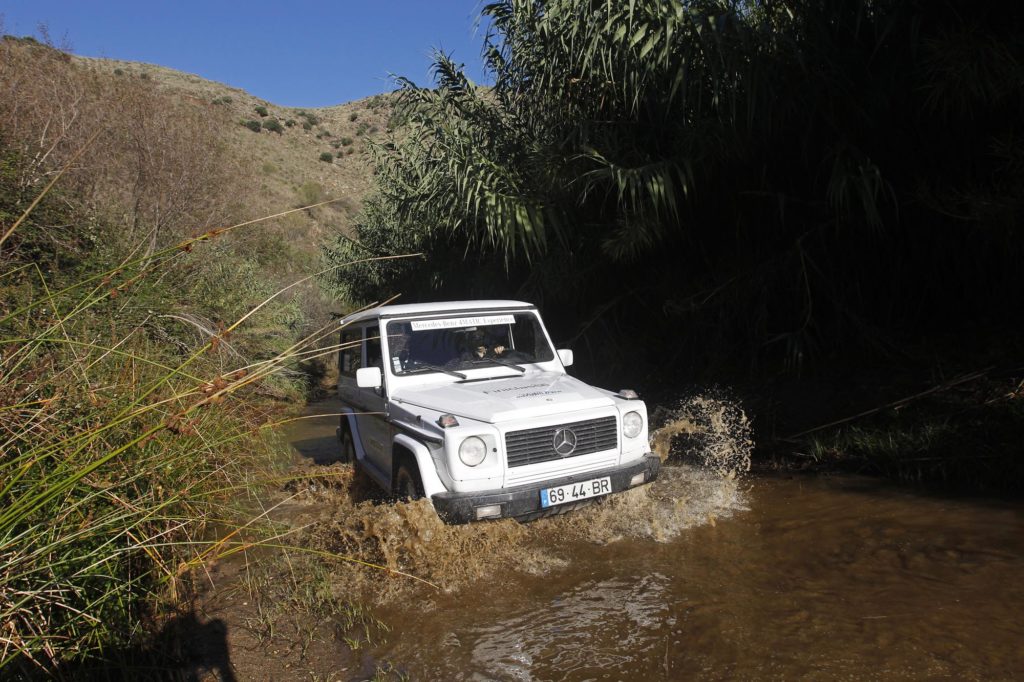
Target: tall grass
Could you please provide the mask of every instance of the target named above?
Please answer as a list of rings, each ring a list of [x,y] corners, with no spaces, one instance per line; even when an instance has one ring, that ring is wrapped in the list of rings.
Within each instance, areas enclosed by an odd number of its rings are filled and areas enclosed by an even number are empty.
[[[157,323],[167,317],[158,307],[163,275],[193,255],[193,249],[233,228],[219,229],[61,285],[58,275],[46,275],[35,264],[12,265],[0,275],[0,619],[0,671],[51,671],[70,662],[106,655],[139,639],[165,608],[181,599],[192,571],[232,545],[226,539],[208,535],[210,521],[239,518],[228,509],[241,490],[255,484],[272,461],[272,446],[259,427],[267,415],[256,406],[252,388],[285,366],[335,350],[318,348],[322,330],[261,361],[249,362],[225,350],[253,316],[271,302],[269,298],[188,351]]]

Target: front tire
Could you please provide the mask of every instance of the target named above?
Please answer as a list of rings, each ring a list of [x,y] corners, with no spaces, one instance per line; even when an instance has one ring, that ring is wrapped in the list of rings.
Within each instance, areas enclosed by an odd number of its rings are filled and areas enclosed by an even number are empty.
[[[394,494],[399,500],[406,501],[416,500],[424,497],[422,483],[416,465],[407,460],[403,460],[398,466],[395,475]]]

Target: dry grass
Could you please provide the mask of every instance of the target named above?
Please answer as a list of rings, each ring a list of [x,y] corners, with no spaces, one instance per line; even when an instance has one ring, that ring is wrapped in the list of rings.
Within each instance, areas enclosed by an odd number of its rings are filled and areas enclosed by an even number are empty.
[[[247,494],[259,488],[276,455],[263,427],[269,418],[265,395],[286,396],[290,383],[279,379],[299,364],[337,351],[322,344],[323,306],[312,277],[315,266],[294,256],[315,254],[312,227],[296,236],[296,226],[325,226],[331,203],[303,207],[284,179],[273,192],[255,185],[238,160],[255,163],[250,145],[296,142],[297,135],[253,134],[238,125],[229,109],[169,90],[154,79],[118,74],[37,43],[4,39],[0,47],[0,238],[0,572],[0,665],[3,675],[65,670],[81,661],[135,646],[190,590],[192,575],[214,559],[267,539],[262,514],[246,519],[237,508]],[[253,220],[259,207],[276,203],[274,215]]]

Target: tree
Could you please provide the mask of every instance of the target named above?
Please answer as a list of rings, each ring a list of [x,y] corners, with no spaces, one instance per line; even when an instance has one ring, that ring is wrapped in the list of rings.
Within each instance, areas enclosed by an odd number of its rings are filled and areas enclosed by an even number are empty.
[[[405,296],[524,295],[561,309],[549,319],[573,320],[557,332],[589,340],[612,363],[636,333],[674,339],[651,354],[703,364],[710,354],[745,363],[798,366],[824,348],[892,346],[908,325],[924,328],[938,319],[977,324],[1000,314],[1005,300],[1024,301],[1013,263],[1022,256],[1016,220],[1024,190],[1020,123],[1022,51],[1020,11],[977,10],[955,1],[922,7],[910,1],[841,0],[835,3],[663,2],[656,0],[502,0],[483,8],[490,25],[484,53],[494,88],[479,89],[447,55],[437,54],[432,89],[402,79],[398,108],[407,128],[391,139],[375,144],[377,195],[358,222],[360,245],[343,240],[327,252],[338,263],[368,248],[382,256],[401,246],[430,254],[422,263],[374,264],[339,270],[340,288],[371,300],[400,291]],[[468,253],[478,263],[474,272],[460,262]]]

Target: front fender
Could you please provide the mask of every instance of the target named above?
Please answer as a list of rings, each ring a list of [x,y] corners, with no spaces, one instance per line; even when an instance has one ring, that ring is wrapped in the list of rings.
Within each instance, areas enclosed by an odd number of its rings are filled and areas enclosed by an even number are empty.
[[[438,476],[435,463],[428,448],[420,442],[405,434],[399,434],[394,437],[393,443],[402,447],[410,452],[415,458],[423,487],[424,495],[429,499],[434,495],[446,491],[445,487]]]

